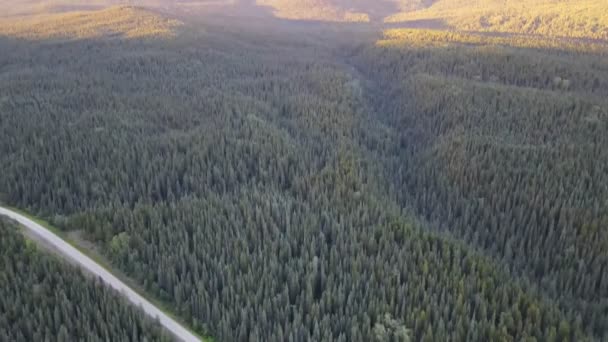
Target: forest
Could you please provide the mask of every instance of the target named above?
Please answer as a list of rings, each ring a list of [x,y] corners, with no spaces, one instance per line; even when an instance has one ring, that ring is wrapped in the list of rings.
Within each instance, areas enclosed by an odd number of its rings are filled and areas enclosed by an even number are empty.
[[[71,39],[47,27],[21,28],[19,37],[0,35],[0,201],[42,216],[66,231],[77,232],[154,297],[169,304],[175,313],[199,333],[228,341],[608,341],[608,120],[608,60],[603,42],[550,39],[520,35],[495,37],[480,33],[459,34],[423,29],[386,30],[382,35],[344,33],[344,26],[312,28],[294,25],[270,32],[237,25],[223,26],[210,22],[195,30],[184,24],[172,34],[153,35],[83,34]],[[59,280],[63,266],[30,250],[29,244],[3,223],[3,265],[28,264],[28,272],[0,271],[0,280],[15,285],[0,290],[25,290],[16,284],[44,282],[47,269],[73,293],[94,293],[81,307],[92,310],[87,319],[71,316],[67,337],[82,336],[82,327],[108,322],[86,331],[115,340],[163,339],[157,329],[141,329],[148,323],[94,282]],[[40,316],[47,330],[1,331],[5,334],[57,334],[66,317],[46,321],[47,315],[29,311],[0,319],[0,328],[17,320],[28,325]],[[125,318],[114,322],[98,304],[117,308]],[[65,296],[59,306],[72,311],[81,296]],[[0,305],[24,307],[20,299],[6,295]],[[117,9],[139,17],[141,10]],[[158,32],[154,27],[133,31],[128,32]],[[146,20],[147,25],[160,25],[163,20]],[[65,277],[84,277],[65,270]],[[118,19],[123,13],[103,13]]]
[[[79,341],[172,341],[171,337],[162,331],[156,323],[143,316],[137,309],[129,306],[115,293],[101,284],[97,280],[85,275],[73,266],[57,260],[49,252],[41,250],[31,241],[24,238],[16,225],[0,218],[0,340],[20,342],[39,341],[56,341],[60,342]]]

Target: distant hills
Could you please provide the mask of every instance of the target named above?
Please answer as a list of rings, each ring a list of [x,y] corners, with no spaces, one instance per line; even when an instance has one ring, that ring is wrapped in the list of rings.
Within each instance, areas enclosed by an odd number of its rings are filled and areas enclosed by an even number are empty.
[[[443,28],[464,31],[527,34],[580,38],[608,39],[608,1],[586,0],[449,0],[386,0],[382,1],[360,0],[349,1],[343,0],[258,0],[258,4],[271,7],[276,16],[288,19],[315,20],[345,22],[380,22],[428,28]]]
[[[466,31],[534,34],[550,36],[581,38],[608,39],[608,1],[588,0],[480,0],[439,0],[426,7],[416,11],[402,12],[388,16],[384,21],[391,23],[403,23],[430,22],[439,23],[447,28]]]
[[[84,2],[85,1],[67,0],[44,0],[40,1],[32,0],[23,0],[19,1],[7,0],[0,0],[0,18],[27,15],[34,15],[56,13],[72,11],[89,10],[101,9],[106,7],[123,3],[127,1],[113,0],[91,0]]]
[[[28,14],[42,14],[99,9],[117,5],[130,5],[143,6],[186,14],[199,15],[220,9],[230,14],[247,15],[258,15],[263,14],[287,20],[337,22],[374,23],[400,27],[437,28],[461,31],[509,34],[524,34],[557,37],[586,38],[608,40],[608,1],[586,0],[425,0],[226,0],[94,0],[85,2],[72,0],[22,1],[16,6],[13,1],[0,0],[0,18]]]
[[[24,39],[75,39],[105,37],[140,38],[154,36],[173,36],[180,25],[179,21],[168,18],[143,8],[130,6],[115,6],[106,9],[94,11],[76,11],[65,13],[55,13],[13,18],[0,19],[0,35]]]

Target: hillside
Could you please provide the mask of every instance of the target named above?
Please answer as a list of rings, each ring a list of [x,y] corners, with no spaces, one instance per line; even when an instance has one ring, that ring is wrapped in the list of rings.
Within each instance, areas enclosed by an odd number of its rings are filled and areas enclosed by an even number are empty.
[[[380,0],[376,1],[366,0],[356,0],[352,1],[344,0],[306,0],[302,1],[294,0],[257,0],[257,4],[263,6],[267,6],[272,9],[273,13],[280,18],[298,20],[308,20],[342,22],[365,22],[376,21],[380,22],[386,17],[395,13],[411,11],[427,7],[434,0]]]
[[[558,37],[608,39],[608,2],[593,0],[517,0],[513,1],[495,0],[383,0],[379,1],[363,0],[348,1],[342,0],[257,0],[258,5],[268,6],[277,17],[295,20],[310,20],[344,22],[384,22],[388,24],[399,24],[427,28],[443,28],[462,31],[473,31],[499,33],[510,33]]]
[[[5,17],[10,17],[28,15],[36,15],[57,13],[73,11],[95,10],[102,9],[109,6],[123,4],[127,1],[120,0],[90,0],[85,2],[77,0],[22,0],[18,1],[6,0],[0,0],[0,18]]]
[[[377,46],[393,46],[428,47],[432,46],[437,47],[446,47],[455,44],[474,46],[496,47],[496,46],[550,50],[557,52],[575,52],[603,55],[608,54],[608,44],[600,41],[585,39],[575,39],[555,37],[550,37],[539,35],[518,34],[500,35],[491,35],[481,32],[470,32],[407,28],[398,28],[384,30],[382,36],[376,43]]]
[[[487,37],[482,34],[468,34],[438,31],[401,29],[386,32],[384,39],[359,56],[359,69],[375,81],[374,87],[383,90],[374,96],[380,119],[394,129],[395,154],[387,159],[395,189],[405,189],[396,195],[400,202],[441,230],[492,256],[516,278],[524,280],[564,308],[575,308],[587,331],[593,332],[596,341],[607,339],[608,282],[602,271],[608,264],[608,193],[605,186],[608,161],[605,130],[608,126],[608,74],[604,47],[581,45],[572,46],[552,40],[537,40],[524,37]]]
[[[94,11],[80,11],[56,14],[47,14],[0,19],[0,36],[5,36],[13,38],[42,40],[55,39],[77,39],[107,37],[140,38],[149,37],[167,37],[174,36],[181,23],[175,20],[167,18],[142,8],[126,6],[117,6]]]
[[[511,33],[560,37],[608,39],[608,2],[592,0],[537,0],[533,1],[521,0],[510,1],[498,0],[383,0],[379,1],[363,0],[348,1],[344,0],[257,0],[257,5],[266,6],[276,17],[293,20],[307,20],[341,22],[381,22],[428,28],[444,28],[463,31],[474,31],[498,33]]]
[[[593,0],[537,0],[533,1],[521,0],[510,1],[496,0],[437,0],[425,8],[411,12],[402,12],[388,16],[385,21],[389,23],[430,23],[452,29],[467,31],[474,31],[504,33],[513,33],[580,38],[608,39],[608,2]]]
[[[270,6],[277,17],[286,19],[303,20],[335,21],[344,22],[369,22],[369,14],[362,12],[358,12],[343,8],[330,1],[318,0],[306,0],[302,1],[282,0],[259,0],[258,4],[264,6]]]
[[[170,13],[198,17],[220,13],[242,18],[256,16],[271,16],[288,20],[333,22],[340,23],[384,23],[388,25],[490,33],[539,35],[553,37],[586,38],[608,40],[608,2],[592,0],[516,0],[512,1],[496,0],[335,0],[179,0],[175,1],[161,0],[96,0],[85,2],[70,0],[49,0],[41,1],[27,0],[15,5],[13,1],[0,0],[0,18],[10,18],[19,15],[35,15],[37,18],[27,19],[25,25],[38,24],[51,20],[65,20],[61,17],[47,18],[48,14],[67,13],[74,11],[97,10],[119,5],[135,5]],[[103,18],[83,18],[81,13],[81,18],[66,18],[70,26],[79,25],[78,21],[84,21],[90,19],[94,22],[104,22]],[[166,32],[168,27],[160,27],[159,32]],[[121,21],[125,16],[119,16],[116,20]]]

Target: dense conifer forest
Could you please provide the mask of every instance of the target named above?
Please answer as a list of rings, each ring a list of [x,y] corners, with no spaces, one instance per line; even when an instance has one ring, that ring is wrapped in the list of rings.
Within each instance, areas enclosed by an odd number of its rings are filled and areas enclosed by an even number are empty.
[[[423,30],[388,31],[381,37],[372,34],[350,35],[329,26],[307,31],[299,26],[273,31],[205,24],[202,30],[183,26],[173,35],[140,38],[95,36],[75,39],[0,38],[0,200],[39,214],[63,229],[77,232],[150,293],[168,304],[196,330],[224,341],[597,341],[608,340],[608,162],[608,65],[603,43],[551,40],[520,36],[492,38],[484,34],[459,35]]]
[[[171,341],[170,337],[160,330],[156,323],[143,317],[139,310],[128,305],[118,295],[95,280],[82,274],[76,267],[60,262],[47,252],[42,251],[31,241],[25,239],[19,232],[16,226],[0,218],[0,340],[20,342],[41,341],[57,341],[61,342],[78,341]]]
[[[606,53],[584,55],[564,52],[560,54],[483,45],[476,47],[452,46],[442,54],[435,53],[436,45],[413,47],[398,41],[387,41],[383,48],[370,50],[363,61],[384,60],[380,68],[370,63],[362,64],[381,89],[387,89],[395,101],[377,101],[386,123],[398,130],[399,149],[395,155],[391,173],[395,188],[408,189],[398,195],[398,202],[411,208],[438,229],[448,231],[461,240],[502,262],[513,274],[538,287],[542,293],[554,299],[564,308],[575,309],[589,330],[603,337],[608,319],[608,278],[605,271],[608,264],[608,194],[606,186],[608,171],[607,137],[605,133],[608,126]]]

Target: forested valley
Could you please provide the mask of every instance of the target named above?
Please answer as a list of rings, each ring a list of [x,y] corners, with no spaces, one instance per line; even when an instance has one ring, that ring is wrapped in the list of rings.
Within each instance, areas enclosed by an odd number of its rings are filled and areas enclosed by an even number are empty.
[[[173,35],[134,37],[115,35],[41,39],[39,33],[22,37],[0,36],[0,201],[38,214],[62,229],[79,233],[152,295],[165,302],[196,331],[224,341],[608,341],[608,191],[608,61],[602,41],[545,40],[527,36],[492,37],[485,34],[460,35],[437,31],[406,29],[374,33],[347,34],[349,24],[324,25],[311,30],[300,24],[275,30],[209,23],[180,25]],[[1,243],[5,265],[28,261],[32,271],[14,276],[2,268],[0,282],[38,284],[49,269],[62,267],[28,250],[27,243],[4,226]],[[141,341],[143,322],[92,281],[79,281],[75,293],[91,291],[128,317],[98,330]],[[0,305],[22,306],[19,297],[3,296]],[[89,321],[84,319],[64,333],[75,337]],[[23,318],[7,314],[0,326],[13,326]],[[57,331],[60,318],[48,323],[50,335]],[[116,8],[137,17],[142,9]],[[147,339],[161,338],[154,329]]]
[[[39,341],[57,341],[61,342],[78,341],[172,341],[171,337],[167,335],[152,321],[144,317],[137,308],[130,307],[118,295],[94,279],[83,274],[74,266],[68,265],[57,260],[47,252],[41,250],[22,236],[15,225],[0,218],[0,340],[20,342]]]

